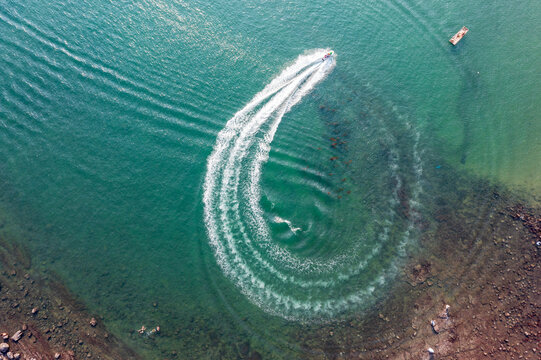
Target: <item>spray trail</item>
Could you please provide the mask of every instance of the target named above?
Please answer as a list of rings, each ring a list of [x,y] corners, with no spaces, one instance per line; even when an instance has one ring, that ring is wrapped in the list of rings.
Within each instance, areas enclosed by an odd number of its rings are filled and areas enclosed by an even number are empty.
[[[333,57],[322,60],[327,50],[315,50],[299,57],[228,121],[225,127],[218,135],[214,150],[208,159],[203,194],[205,223],[216,260],[224,273],[250,300],[266,311],[290,319],[328,318],[363,302],[385,278],[383,273],[360,286],[357,277],[371,259],[377,256],[382,247],[376,246],[367,254],[354,249],[330,259],[323,260],[300,258],[273,242],[260,205],[260,181],[262,165],[268,160],[271,142],[284,115],[330,73],[336,64]]]

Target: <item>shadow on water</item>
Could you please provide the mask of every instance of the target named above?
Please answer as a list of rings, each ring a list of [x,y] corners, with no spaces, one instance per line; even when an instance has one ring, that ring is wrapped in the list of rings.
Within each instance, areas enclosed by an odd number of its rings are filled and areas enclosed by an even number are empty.
[[[462,87],[458,98],[456,110],[458,117],[462,122],[463,132],[463,138],[460,150],[461,154],[460,159],[460,163],[464,165],[467,160],[469,150],[470,151],[472,135],[472,123],[477,122],[481,120],[480,101],[483,97],[483,88],[480,80],[479,73],[469,69],[464,69],[462,77]]]

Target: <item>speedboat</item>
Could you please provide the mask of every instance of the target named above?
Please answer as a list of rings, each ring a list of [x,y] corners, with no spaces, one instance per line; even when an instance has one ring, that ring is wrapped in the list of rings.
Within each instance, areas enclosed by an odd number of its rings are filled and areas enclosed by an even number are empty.
[[[328,52],[330,53],[325,54],[323,58],[322,59],[323,61],[331,57],[334,53],[333,51]]]

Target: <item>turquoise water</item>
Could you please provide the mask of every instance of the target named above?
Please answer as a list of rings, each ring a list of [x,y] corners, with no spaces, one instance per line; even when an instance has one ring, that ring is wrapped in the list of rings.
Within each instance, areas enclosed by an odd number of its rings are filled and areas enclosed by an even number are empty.
[[[360,314],[382,299],[408,251],[415,248],[419,232],[414,223],[420,216],[428,216],[422,200],[433,195],[428,169],[445,166],[525,191],[534,199],[541,195],[540,143],[541,46],[536,35],[541,32],[541,2],[527,0],[509,7],[507,2],[382,1],[272,2],[220,1],[137,1],[130,3],[106,1],[28,1],[23,4],[0,0],[0,192],[2,207],[13,213],[39,265],[57,271],[71,288],[117,334],[149,358],[161,358],[175,350],[186,357],[233,357],[241,343],[249,339],[251,347],[266,357],[292,357],[303,352],[292,336],[299,327]],[[162,327],[161,336],[148,338],[132,333],[142,325]],[[471,30],[455,48],[447,40],[464,24]],[[336,52],[332,60],[319,60],[330,48]]]

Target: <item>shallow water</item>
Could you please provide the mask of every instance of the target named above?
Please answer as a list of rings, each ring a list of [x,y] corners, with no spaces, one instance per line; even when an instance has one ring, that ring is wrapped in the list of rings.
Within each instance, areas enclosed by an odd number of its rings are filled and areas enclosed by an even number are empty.
[[[371,1],[340,1],[292,3],[141,1],[128,4],[105,1],[64,1],[16,3],[0,0],[0,193],[2,205],[20,223],[8,231],[19,233],[43,266],[57,271],[92,310],[103,315],[107,326],[151,359],[177,351],[187,356],[236,357],[239,344],[250,338],[250,347],[265,356],[286,357],[303,352],[290,335],[302,325],[362,314],[382,299],[409,251],[414,251],[420,235],[418,219],[434,217],[425,199],[436,196],[432,178],[441,170],[470,174],[526,193],[533,201],[541,195],[540,140],[541,45],[535,36],[541,31],[541,2],[526,1],[511,7],[504,1],[473,5],[467,2]],[[309,85],[299,70],[292,75],[290,85],[258,103],[256,96],[303,56],[319,58],[320,48],[337,52],[332,61],[301,68],[322,78]],[[217,145],[237,113],[255,101],[257,109],[245,119],[258,122],[251,132],[235,133],[222,154]],[[142,326],[162,326],[161,337],[143,338],[132,332]],[[455,48],[447,40],[464,24],[471,30]],[[266,105],[274,111],[257,116]]]

